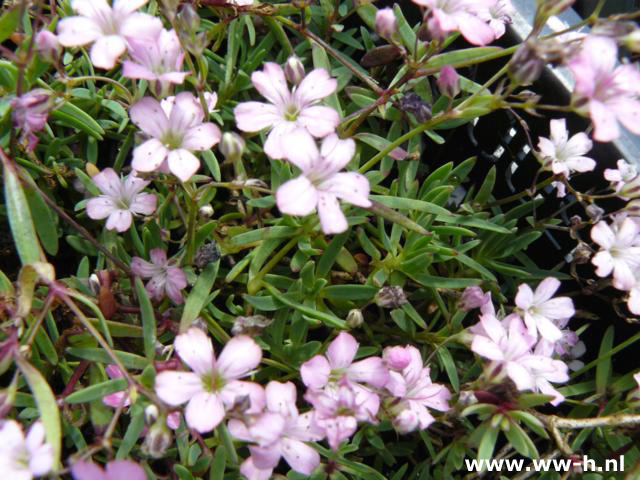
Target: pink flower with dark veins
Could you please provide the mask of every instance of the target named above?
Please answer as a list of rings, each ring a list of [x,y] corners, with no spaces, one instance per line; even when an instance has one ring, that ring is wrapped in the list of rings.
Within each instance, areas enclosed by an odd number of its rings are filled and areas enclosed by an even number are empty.
[[[129,39],[147,37],[154,38],[162,28],[162,23],[160,19],[144,13],[134,11],[146,4],[149,0],[114,0],[111,7],[106,0],[71,0],[71,8],[80,15],[63,18],[58,25],[58,40],[64,47],[71,47],[82,46],[93,43],[90,52],[91,61],[96,68],[110,69],[114,67],[118,58],[126,51]]]
[[[338,198],[360,207],[368,207],[372,205],[368,197],[370,189],[368,180],[365,176],[356,172],[340,172],[351,160],[355,152],[355,143],[352,139],[340,140],[336,134],[328,135],[323,141],[319,152],[314,139],[302,133],[288,138],[283,150],[287,159],[301,170],[301,175],[282,184],[276,192],[276,202],[280,211],[287,214],[303,216],[310,214],[317,209],[323,231],[327,234],[342,233],[348,228],[348,222],[340,207]]]
[[[132,165],[134,169],[143,172],[151,172],[156,170],[169,171],[184,182],[190,179],[200,167],[200,162],[192,152],[208,150],[220,141],[221,135],[220,129],[212,123],[203,123],[205,115],[199,101],[190,92],[181,92],[170,102],[161,103],[150,97],[145,97],[130,108],[130,115],[132,122],[151,138],[134,149]]]
[[[254,340],[247,336],[241,335],[231,338],[216,360],[211,341],[203,331],[193,326],[186,332],[177,336],[175,340],[175,349],[180,358],[194,371],[190,372],[178,371],[163,371],[156,376],[155,389],[160,399],[173,407],[186,403],[185,419],[188,426],[201,433],[205,433],[214,429],[223,419],[227,409],[233,408],[240,398],[249,398],[249,407],[245,413],[256,414],[262,411],[265,403],[264,391],[260,385],[238,379],[248,376],[260,363],[262,356],[261,350]]]
[[[124,60],[122,71],[123,76],[134,79],[144,79],[157,84],[158,88],[154,89],[159,96],[166,96],[171,84],[182,84],[188,73],[182,70],[184,55],[180,42],[175,30],[168,30],[162,29],[156,38],[133,38],[129,40],[129,51],[131,60]]]
[[[45,441],[45,430],[42,423],[38,421],[33,424],[25,438],[21,425],[13,419],[0,420],[0,471],[7,480],[30,480],[35,476],[45,476],[51,471],[54,465],[54,457],[52,445]]]
[[[275,159],[285,158],[284,146],[299,135],[311,135],[317,138],[322,138],[334,132],[340,120],[338,112],[329,107],[316,104],[337,90],[337,80],[330,77],[326,70],[320,68],[310,71],[293,91],[289,90],[283,69],[278,64],[267,62],[262,71],[257,71],[252,74],[252,81],[255,87],[270,103],[264,103],[252,101],[238,104],[234,110],[236,122],[239,129],[246,132],[255,132],[268,128],[270,131],[264,146],[265,153]]]
[[[485,45],[493,41],[496,37],[493,29],[482,17],[494,18],[489,14],[488,8],[495,2],[491,0],[413,0],[414,3],[427,8],[426,24],[432,36],[443,40],[452,32],[459,31],[467,41],[475,45]]]
[[[150,250],[151,263],[146,261],[139,257],[133,257],[131,264],[131,268],[134,274],[143,278],[148,278],[152,279],[146,285],[146,289],[152,298],[159,301],[166,295],[176,304],[182,304],[184,301],[183,296],[181,291],[187,286],[187,280],[184,271],[178,267],[172,266],[170,261],[167,260],[166,252],[158,248]]]
[[[593,138],[601,142],[606,142],[616,139],[620,132],[618,121],[635,134],[640,134],[640,79],[640,72],[636,66],[629,64],[616,66],[617,56],[616,40],[606,37],[590,35],[584,39],[580,51],[569,61],[568,65],[573,74],[575,81],[572,104],[582,113],[590,116],[594,126]]]
[[[304,442],[318,441],[324,438],[324,431],[316,426],[313,420],[314,411],[299,415],[296,405],[296,390],[294,384],[290,382],[282,383],[271,380],[265,389],[266,401],[266,411],[248,424],[236,419],[229,420],[228,426],[232,435],[239,439],[257,444],[249,447],[252,456],[243,463],[240,470],[248,479],[257,478],[254,469],[263,470],[258,474],[270,477],[272,471],[283,457],[293,470],[304,475],[310,475],[320,463],[320,455],[311,447]]]
[[[435,420],[427,408],[443,411],[449,410],[450,393],[443,385],[431,383],[430,369],[424,365],[421,355],[418,349],[412,346],[405,347],[393,347],[393,349],[385,349],[383,357],[390,368],[388,381],[385,386],[394,397],[386,409],[392,417],[392,424],[398,432],[404,434],[416,430],[424,430]],[[403,362],[397,363],[399,353],[396,349],[403,349],[410,360],[403,366]]]
[[[591,228],[591,237],[601,248],[592,259],[592,263],[596,266],[596,274],[601,277],[608,277],[613,271],[613,284],[615,288],[622,290],[630,290],[635,283],[634,272],[640,268],[640,227],[629,216],[619,224],[608,225],[605,221],[600,221]]]
[[[565,119],[554,119],[550,121],[550,128],[551,138],[539,137],[538,149],[544,169],[550,170],[557,175],[562,175],[567,178],[574,172],[585,172],[593,170],[597,164],[593,159],[584,156],[592,147],[592,142],[584,132],[580,132],[569,138]]]
[[[92,178],[93,181],[103,194],[89,200],[86,206],[87,215],[94,220],[99,220],[107,218],[106,227],[109,230],[125,231],[130,228],[134,214],[149,215],[156,210],[156,195],[141,192],[150,183],[136,176],[134,171],[122,180],[112,168],[107,168]]]
[[[311,389],[320,389],[330,384],[336,384],[344,379],[349,384],[365,383],[377,388],[383,388],[388,378],[388,372],[381,357],[369,357],[354,363],[359,344],[351,334],[342,331],[330,344],[325,355],[316,355],[302,365],[300,371],[303,383]]]
[[[541,282],[534,292],[527,284],[520,284],[514,303],[523,311],[524,321],[530,335],[536,338],[538,333],[545,339],[554,342],[561,338],[562,334],[558,326],[561,322],[566,325],[566,320],[575,314],[575,309],[572,300],[568,297],[560,297],[552,298],[560,286],[560,281],[553,277],[548,277]]]

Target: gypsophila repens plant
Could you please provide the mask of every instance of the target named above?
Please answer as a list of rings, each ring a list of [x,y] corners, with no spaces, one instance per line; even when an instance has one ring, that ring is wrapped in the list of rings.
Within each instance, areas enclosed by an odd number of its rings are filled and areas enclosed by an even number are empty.
[[[640,159],[622,156],[612,142],[640,134],[640,70],[634,61],[640,50],[639,12],[603,16],[604,0],[581,23],[548,30],[573,1],[536,0],[529,36],[519,41],[509,27],[518,12],[508,0],[294,0],[289,2],[241,0],[17,0],[3,3],[0,19],[0,152],[4,195],[0,211],[0,475],[7,480],[41,478],[85,480],[360,479],[583,478],[578,460],[587,455],[598,464],[624,455],[624,472],[590,473],[589,479],[640,478],[640,329]],[[468,460],[522,459],[525,467],[538,458],[569,460],[566,471],[482,473],[468,469]],[[543,76],[551,68],[563,68],[572,80],[568,96]],[[523,139],[520,151],[509,141]]]

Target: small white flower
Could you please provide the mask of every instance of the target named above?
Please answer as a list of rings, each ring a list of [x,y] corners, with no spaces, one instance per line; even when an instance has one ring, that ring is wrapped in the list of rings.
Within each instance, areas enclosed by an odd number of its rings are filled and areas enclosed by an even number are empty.
[[[0,472],[6,480],[30,480],[35,476],[43,476],[50,472],[54,462],[52,445],[45,443],[45,433],[43,425],[39,422],[34,423],[25,438],[21,425],[13,420],[5,420],[0,425]]]

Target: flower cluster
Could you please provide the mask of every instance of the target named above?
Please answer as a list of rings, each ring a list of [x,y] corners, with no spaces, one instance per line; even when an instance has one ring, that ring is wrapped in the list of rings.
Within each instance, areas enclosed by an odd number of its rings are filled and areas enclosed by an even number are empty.
[[[303,398],[314,408],[301,414],[296,404],[296,387],[292,382],[270,381],[264,389],[259,384],[239,379],[249,376],[260,362],[262,357],[261,348],[249,336],[239,335],[230,339],[216,360],[210,339],[201,329],[194,327],[176,337],[175,349],[182,360],[193,372],[163,371],[157,375],[155,387],[158,396],[170,405],[177,406],[187,403],[185,418],[188,426],[200,432],[210,432],[227,417],[229,430],[234,437],[249,443],[250,457],[241,465],[241,471],[249,480],[268,478],[282,456],[296,472],[310,475],[321,462],[318,453],[306,443],[326,439],[333,450],[354,434],[360,422],[377,423],[384,413],[400,434],[426,428],[435,421],[429,410],[448,411],[450,394],[444,386],[432,382],[429,368],[424,364],[419,350],[412,346],[386,347],[382,357],[368,357],[355,362],[359,344],[352,335],[342,332],[330,344],[325,355],[316,355],[301,366],[300,373],[307,390]]]
[[[526,284],[520,285],[515,300],[518,311],[499,319],[489,298],[474,303],[481,308],[480,322],[471,328],[472,336],[471,349],[479,355],[492,361],[487,370],[488,377],[497,383],[508,377],[515,385],[518,390],[538,391],[553,397],[552,404],[557,405],[565,399],[551,384],[568,381],[568,365],[559,357],[579,356],[583,351],[574,332],[563,329],[575,312],[572,300],[567,297],[553,297],[560,285],[559,280],[549,276],[539,284],[535,292]],[[466,297],[473,296],[470,291]],[[474,292],[474,298],[480,296]]]

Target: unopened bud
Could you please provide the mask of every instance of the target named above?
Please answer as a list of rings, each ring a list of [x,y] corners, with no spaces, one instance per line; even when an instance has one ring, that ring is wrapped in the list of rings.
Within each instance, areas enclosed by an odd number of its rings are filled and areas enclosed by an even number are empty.
[[[438,78],[437,83],[439,89],[442,94],[450,98],[455,98],[460,92],[460,80],[459,76],[454,68],[448,65],[441,69],[440,74]]]
[[[539,78],[545,66],[545,62],[541,59],[536,50],[535,46],[529,43],[523,43],[518,49],[513,56],[509,64],[508,71],[509,75],[514,83],[518,85],[529,85]]]
[[[640,29],[637,29],[625,36],[621,39],[624,46],[631,51],[635,53],[640,52]]]
[[[200,18],[198,14],[191,4],[185,3],[181,9],[177,17],[178,22],[181,29],[187,32],[192,33],[196,33],[200,26]]]
[[[351,328],[356,328],[363,324],[364,318],[361,309],[351,309],[348,314],[346,320],[347,325]]]
[[[397,31],[397,23],[395,14],[392,8],[385,8],[377,11],[375,22],[375,28],[377,33],[382,37],[388,40],[390,40]]]
[[[397,308],[404,304],[409,303],[402,288],[398,286],[388,286],[380,289],[375,296],[374,301],[378,306],[385,308]]]
[[[45,29],[40,31],[35,38],[35,46],[37,51],[44,60],[50,62],[55,62],[61,54],[62,48],[56,35],[48,30]]]
[[[291,84],[295,85],[299,85],[305,77],[305,70],[303,65],[299,58],[295,56],[291,56],[287,61],[284,69],[286,78]]]
[[[157,420],[150,428],[146,436],[142,449],[144,453],[153,458],[159,458],[163,457],[167,449],[172,444],[172,434],[166,424],[166,419],[164,416],[157,419]]]
[[[402,48],[391,44],[387,44],[368,50],[359,62],[365,68],[371,68],[387,64],[401,57],[402,55]]]
[[[410,364],[411,360],[411,354],[409,349],[401,346],[386,347],[383,352],[383,359],[388,368],[397,371],[402,371]]]
[[[153,404],[151,404],[146,407],[144,412],[145,418],[145,420],[147,424],[151,424],[155,422],[158,416],[159,412],[157,406]]]
[[[239,316],[235,318],[231,331],[233,335],[239,335],[244,334],[254,336],[260,335],[263,330],[272,323],[272,320],[262,315],[253,315],[251,316]]]
[[[458,303],[458,308],[464,311],[469,311],[474,309],[479,308],[490,302],[491,298],[490,293],[485,293],[480,287],[476,286],[472,286],[466,288],[463,292],[461,297]]]
[[[587,206],[585,210],[590,219],[591,219],[596,222],[600,220],[605,212],[606,211],[595,204],[591,204]]]
[[[239,135],[233,132],[225,132],[222,136],[221,141],[219,145],[219,149],[226,159],[232,161],[240,157],[244,150],[245,146],[245,142],[243,138]]]
[[[213,215],[214,211],[213,207],[211,205],[207,204],[199,208],[199,214],[204,218],[209,218]]]

